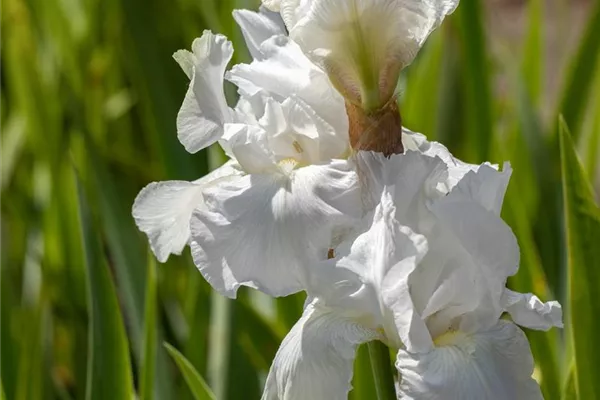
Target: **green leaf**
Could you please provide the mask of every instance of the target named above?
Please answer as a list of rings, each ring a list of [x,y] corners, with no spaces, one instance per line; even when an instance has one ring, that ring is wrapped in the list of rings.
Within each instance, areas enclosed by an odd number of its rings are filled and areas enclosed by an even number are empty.
[[[367,343],[371,364],[372,372],[374,380],[377,397],[378,400],[393,400],[397,398],[395,389],[389,350],[381,341],[372,341]]]
[[[133,384],[128,342],[116,292],[109,269],[101,249],[100,243],[94,230],[88,206],[84,194],[79,190],[79,213],[81,234],[84,245],[85,258],[84,262],[87,274],[90,323],[89,335],[88,370],[86,392],[86,400],[120,399],[129,400],[134,397]]]
[[[19,299],[15,293],[15,288],[11,281],[8,269],[3,261],[2,270],[2,278],[0,281],[0,346],[1,350],[0,365],[1,379],[4,384],[3,388],[10,398],[15,398],[16,389],[16,383],[18,374],[19,352],[18,340],[20,336],[14,335],[14,315],[20,311],[19,303]]]
[[[575,371],[574,364],[571,364],[568,370],[566,383],[565,384],[561,399],[564,400],[577,400],[576,386],[575,379]]]
[[[570,330],[575,361],[575,386],[579,399],[591,400],[600,398],[600,352],[598,352],[597,335],[600,330],[600,303],[597,297],[600,290],[600,247],[597,242],[600,237],[600,210],[594,201],[593,189],[588,181],[577,155],[565,121],[561,119],[559,129],[565,222],[566,228],[568,290],[569,294]]]
[[[600,53],[600,2],[594,2],[594,5],[590,5],[590,18],[585,29],[584,35],[575,58],[573,59],[562,95],[559,112],[557,115],[562,114],[565,121],[572,131],[574,142],[579,139],[587,101],[593,87],[589,82],[593,82],[594,76],[598,68]]]
[[[15,399],[18,400],[34,400],[43,399],[43,374],[44,358],[42,342],[43,332],[43,306],[41,302],[30,309],[28,308],[23,309],[21,325],[19,367]]]
[[[541,94],[541,89],[544,78],[543,59],[543,47],[544,43],[543,38],[543,0],[530,0],[528,6],[528,27],[522,54],[522,63],[521,67],[529,97],[537,104]]]
[[[369,354],[368,345],[366,344],[362,344],[357,348],[356,357],[354,363],[354,372],[352,382],[353,389],[349,394],[349,398],[352,400],[370,399],[376,391]]]
[[[492,126],[492,116],[491,93],[488,70],[488,62],[483,24],[483,13],[480,0],[469,0],[461,3],[457,10],[460,20],[460,29],[464,50],[464,83],[466,87],[467,137],[467,152],[469,161],[481,162],[487,159],[490,148]]]
[[[161,158],[161,164],[164,168],[167,176],[182,179],[196,179],[192,156],[183,149],[177,139],[175,128],[176,115],[182,99],[175,98],[172,87],[167,79],[168,73],[177,69],[177,64],[169,57],[176,49],[162,49],[158,46],[161,42],[158,27],[168,14],[163,15],[152,12],[152,8],[147,5],[144,0],[125,0],[119,2],[128,26],[127,31],[131,38],[131,44],[128,55],[131,61],[130,66],[130,78],[140,92],[141,106],[144,116],[144,128],[152,134],[153,143]],[[180,73],[180,82],[182,90],[187,86],[184,75]]]
[[[442,78],[442,68],[446,65],[442,62],[443,54],[443,46],[445,43],[441,30],[433,33],[429,38],[425,47],[419,52],[419,56],[412,65],[408,67],[405,95],[401,100],[403,101],[401,111],[402,123],[416,131],[421,132],[427,136],[431,140],[435,139],[437,120],[436,118],[431,118],[432,109],[431,104],[441,104],[438,100],[440,89],[440,81]]]
[[[591,182],[594,182],[596,177],[600,155],[600,112],[595,112],[592,117],[591,128],[584,147],[582,147],[586,150],[585,155],[585,164],[587,172]],[[596,93],[594,106],[596,110],[600,109],[600,71],[598,71],[596,75],[595,92]]]
[[[167,343],[164,343],[165,348],[175,361],[196,400],[216,400],[216,398],[200,374],[196,371],[191,363],[175,348]]]
[[[151,400],[153,397],[153,388],[155,376],[157,349],[156,343],[157,337],[157,320],[156,316],[157,312],[156,275],[156,267],[153,255],[149,253],[146,283],[145,318],[144,337],[144,350],[142,360],[140,392],[140,400]]]
[[[140,361],[142,352],[144,308],[144,283],[146,279],[146,258],[139,239],[140,235],[134,224],[130,209],[133,200],[124,198],[117,181],[109,172],[106,164],[106,160],[98,154],[95,143],[89,135],[84,134],[86,153],[87,170],[92,184],[90,190],[97,200],[102,218],[102,226],[114,268],[115,278],[119,285],[119,294],[128,318],[129,336],[136,361]],[[166,355],[161,347],[158,351],[158,359],[156,377],[154,381],[156,398],[170,399],[171,386],[165,364],[162,360],[166,359]],[[157,342],[161,341],[161,334],[159,330]]]
[[[219,399],[225,398],[228,382],[229,360],[232,338],[231,325],[233,301],[221,295],[214,290],[211,294],[211,304],[209,330],[209,341],[210,345],[208,355],[207,371],[210,384]]]

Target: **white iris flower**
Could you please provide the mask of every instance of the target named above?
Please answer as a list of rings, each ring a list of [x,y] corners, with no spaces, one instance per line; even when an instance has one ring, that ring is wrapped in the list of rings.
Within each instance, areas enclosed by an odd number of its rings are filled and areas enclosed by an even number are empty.
[[[349,153],[348,126],[343,99],[330,84],[326,74],[309,61],[297,45],[286,37],[283,25],[277,14],[266,12],[257,13],[241,10],[234,13],[255,59],[251,64],[238,64],[225,73],[233,52],[231,44],[224,36],[206,32],[192,44],[192,51],[178,51],[174,56],[191,81],[177,120],[178,137],[188,151],[194,153],[218,141],[231,159],[222,167],[195,182],[175,181],[152,183],[140,192],[133,207],[133,214],[139,228],[147,234],[152,248],[158,259],[164,262],[171,253],[179,254],[187,243],[191,244],[195,263],[214,288],[229,296],[234,296],[238,287],[243,284],[261,289],[273,295],[285,295],[305,288],[299,265],[314,258],[319,243],[329,243],[332,229],[351,221],[354,211],[361,208],[347,200],[359,197],[344,195],[356,189],[356,175],[347,159]],[[228,106],[222,86],[225,78],[237,85],[240,98],[234,109]]]
[[[557,302],[542,303],[536,296],[508,291],[505,280],[518,271],[519,249],[512,231],[499,216],[511,169],[506,164],[501,172],[491,164],[469,165],[454,158],[445,147],[403,128],[393,95],[400,70],[410,63],[431,31],[455,8],[459,0],[262,0],[274,12],[237,10],[233,16],[240,26],[253,59],[250,64],[239,64],[226,71],[234,50],[225,37],[207,31],[192,44],[192,51],[180,51],[173,55],[191,81],[177,120],[178,139],[191,154],[218,142],[231,160],[200,180],[155,182],[143,189],[135,200],[132,213],[140,230],[146,233],[156,257],[163,262],[190,244],[194,261],[206,280],[221,293],[234,298],[241,284],[277,297],[305,290],[310,297],[303,315],[283,341],[267,378],[263,400],[345,399],[350,389],[356,345],[378,339],[397,351],[398,397],[404,399],[541,399],[540,388],[532,378],[533,361],[526,337],[517,325],[543,330],[562,325],[561,307]],[[228,106],[223,89],[225,79],[237,86],[240,99],[234,107]]]
[[[381,154],[362,152],[358,154],[358,163],[369,197],[378,205],[364,218],[362,231],[335,248],[333,259],[313,265],[308,293],[312,300],[279,349],[268,377],[263,400],[318,399],[345,399],[350,389],[355,351],[358,344],[377,339],[398,350],[396,364],[399,373],[398,396],[403,399],[503,399],[541,399],[540,389],[532,378],[533,362],[527,339],[515,323],[529,328],[546,330],[553,326],[562,326],[560,305],[555,302],[543,303],[533,295],[512,292],[505,287],[507,277],[516,273],[519,262],[519,250],[513,233],[498,215],[510,175],[508,166],[501,172],[486,164],[474,169],[455,164],[447,152],[446,161],[417,152],[409,152],[386,159]],[[500,318],[506,311],[514,322]],[[435,153],[444,154],[439,145]]]

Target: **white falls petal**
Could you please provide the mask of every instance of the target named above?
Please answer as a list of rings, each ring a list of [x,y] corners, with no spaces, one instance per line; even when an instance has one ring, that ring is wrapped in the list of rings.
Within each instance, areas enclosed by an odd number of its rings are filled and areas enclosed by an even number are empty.
[[[139,229],[147,235],[152,249],[157,258],[161,262],[165,262],[171,254],[180,254],[188,242],[190,235],[189,223],[193,210],[203,203],[202,192],[221,178],[237,175],[238,171],[231,161],[195,182],[177,181],[153,182],[141,190],[135,200],[132,210],[132,214]]]
[[[261,400],[346,400],[350,390],[356,348],[359,344],[379,338],[377,332],[365,328],[339,315],[320,308],[316,305],[308,305],[302,317],[284,339],[276,355],[266,381],[264,393]]]
[[[449,333],[444,337],[438,339],[438,346],[426,353],[410,353],[404,350],[398,352],[396,367],[401,375],[400,392],[402,399],[427,400],[511,400],[516,399],[543,400],[539,386],[532,378],[534,365],[528,341],[523,332],[515,324],[505,321],[499,321],[491,329],[471,335],[459,333]]]
[[[562,318],[562,309],[560,304],[556,301],[542,302],[539,298],[532,294],[527,294],[519,293],[506,289],[503,298],[503,304],[504,308],[510,315],[513,321],[517,324],[527,328],[546,331],[553,327],[563,327]]]
[[[260,51],[260,47],[263,42],[273,36],[278,35],[284,35],[286,32],[283,22],[277,14],[267,10],[262,10],[258,13],[248,10],[241,9],[233,11],[233,16],[235,20],[240,27],[250,54],[255,59],[261,59],[263,56]]]
[[[326,74],[310,61],[298,46],[298,45],[284,36],[275,36],[262,43],[260,51],[264,58],[255,60],[250,64],[239,64],[233,67],[226,78],[238,86],[241,95],[248,97],[253,96],[262,91],[266,92],[277,101],[281,102],[290,97],[295,96],[302,100],[333,128],[338,136],[347,138],[348,132],[348,119],[346,113],[344,100],[331,84]]]
[[[232,44],[222,35],[216,35],[206,30],[201,37],[193,41],[192,52],[181,50],[173,55],[190,79],[190,84],[177,118],[177,124],[178,138],[188,152],[194,153],[210,145],[220,139],[223,134],[223,125],[227,122],[231,122],[233,117],[233,111],[228,107],[223,90],[223,85],[225,69],[233,54]]]
[[[305,288],[307,263],[312,260],[326,258],[333,227],[351,222],[353,217],[362,211],[356,176],[350,164],[344,161],[334,161],[328,165],[308,166],[292,171],[289,176],[273,174],[251,174],[224,183],[204,193],[207,209],[197,209],[192,218],[192,250],[195,263],[204,276],[215,289],[228,296],[234,297],[238,287],[244,285],[254,287],[274,296],[281,296],[296,292]]]

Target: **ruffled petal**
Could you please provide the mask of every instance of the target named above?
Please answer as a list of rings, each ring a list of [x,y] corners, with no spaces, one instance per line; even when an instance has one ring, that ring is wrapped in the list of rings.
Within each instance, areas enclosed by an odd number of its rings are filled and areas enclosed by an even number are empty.
[[[348,120],[343,99],[338,92],[334,89],[325,73],[310,61],[298,46],[298,45],[284,36],[275,36],[263,42],[259,49],[263,56],[260,60],[255,60],[250,64],[237,64],[227,75],[227,79],[234,83],[239,88],[240,94],[246,97],[251,97],[262,91],[267,93],[280,103],[290,97],[295,96],[301,99],[332,127],[340,137],[348,138]]]
[[[463,197],[463,193],[453,190],[450,194],[433,202],[429,207],[439,221],[435,228],[438,232],[438,239],[435,246],[447,250],[446,256],[442,251],[433,253],[438,255],[438,260],[424,260],[424,262],[434,261],[437,269],[443,268],[441,275],[457,281],[463,281],[464,289],[459,290],[451,285],[445,285],[446,290],[455,292],[453,296],[443,295],[444,302],[439,301],[435,308],[427,307],[432,314],[450,304],[463,304],[456,311],[462,313],[472,305],[473,310],[462,317],[460,324],[461,329],[470,332],[491,326],[500,316],[503,311],[501,301],[507,277],[517,272],[520,257],[519,248],[515,237],[509,226],[492,211],[486,209],[476,201],[466,201]],[[445,289],[439,285],[436,296],[432,295],[431,303],[434,298],[441,295],[440,291]]]
[[[241,124],[226,124],[223,139],[220,143],[226,150],[239,164],[246,173],[265,173],[277,171],[277,167],[271,151],[268,147],[266,132],[260,126]]]
[[[280,8],[281,0],[261,0],[262,4],[268,9],[274,12],[279,12],[280,10]]]
[[[231,122],[233,117],[233,111],[228,107],[223,90],[223,85],[225,69],[233,54],[232,44],[222,35],[215,35],[209,31],[205,31],[201,37],[194,40],[192,47],[193,53],[183,49],[175,53],[174,57],[191,80],[190,84],[177,118],[177,124],[178,138],[188,152],[194,153],[206,147],[220,139],[223,134],[223,125],[227,122]]]
[[[315,0],[304,17],[293,26],[288,26],[290,37],[300,44],[304,51],[324,67],[334,84],[350,101],[363,104],[363,108],[370,109],[383,106],[393,93],[400,70],[411,62],[431,31],[436,28],[445,16],[453,11],[459,0],[424,1],[420,0]],[[280,10],[287,24],[289,19],[285,17],[283,2]]]
[[[261,9],[259,13],[243,9],[233,11],[233,16],[235,20],[240,27],[249,51],[252,57],[260,60],[263,56],[260,51],[260,47],[263,42],[273,36],[278,35],[284,35],[286,32],[283,21],[279,15],[271,11]]]
[[[410,353],[404,350],[398,352],[396,366],[401,376],[400,393],[402,399],[437,400],[501,400],[524,399],[530,400],[543,399],[539,386],[532,378],[534,364],[528,341],[523,332],[515,324],[505,321],[500,321],[490,329],[470,336],[454,331],[437,340],[437,347],[426,353]]]
[[[495,215],[500,216],[503,201],[508,185],[512,171],[509,163],[505,163],[501,172],[489,165],[485,164],[481,165],[476,171],[468,171],[452,191],[452,196],[455,201],[475,201],[487,210],[493,212]]]
[[[314,1],[312,0],[281,0],[280,9],[280,13],[282,18],[289,30],[293,29],[299,20],[303,18],[309,11],[311,6]]]
[[[366,152],[358,152],[356,156],[358,169],[361,174],[366,194],[365,202],[379,203],[384,190],[390,191],[393,199],[396,217],[402,224],[407,225],[418,231],[422,231],[421,226],[425,221],[425,214],[430,213],[426,206],[428,200],[439,197],[436,188],[439,182],[444,181],[447,174],[446,167],[440,158],[428,156],[416,151],[409,150],[404,154],[393,155],[387,158],[382,153]]]
[[[359,344],[379,338],[377,332],[365,328],[337,314],[321,308],[317,305],[309,305],[301,318],[284,339],[276,355],[266,381],[262,400],[346,400],[350,390],[356,348]]]
[[[180,254],[188,242],[190,235],[189,223],[194,208],[201,206],[203,202],[203,191],[220,179],[229,176],[233,176],[239,173],[234,163],[230,162],[195,182],[177,181],[153,182],[140,191],[135,200],[132,210],[132,214],[139,229],[147,234],[151,248],[160,262],[165,262],[171,254]]]
[[[306,264],[317,259],[326,258],[333,228],[352,222],[354,217],[362,211],[356,176],[348,162],[335,161],[327,165],[317,165],[300,168],[288,174],[249,175],[225,182],[204,194],[209,209],[197,209],[192,218],[192,250],[195,263],[205,277],[215,289],[232,298],[240,285],[255,287],[273,296],[281,296],[296,292],[306,287]]]
[[[302,165],[315,164],[337,158],[341,158],[349,151],[349,141],[342,135],[336,135],[332,127],[325,121],[311,108],[307,104],[297,97],[292,97],[287,99],[281,104],[273,100],[268,101],[264,115],[260,122],[269,133],[269,142],[272,150],[278,160],[290,158],[297,160]]]
[[[438,184],[439,191],[445,195],[451,191],[457,183],[461,181],[465,174],[471,171],[478,171],[479,165],[466,163],[454,157],[445,146],[437,142],[431,142],[422,134],[411,131],[403,127],[403,137],[402,141],[405,150],[411,150],[418,151],[426,155],[433,157],[438,157],[443,160],[447,167],[448,171],[446,179]]]
[[[354,239],[340,245],[334,251],[335,260],[321,263],[313,270],[312,280],[308,286],[308,294],[320,298],[329,306],[360,319],[371,328],[383,328],[387,342],[396,347],[412,343],[416,346],[430,346],[431,340],[425,324],[415,312],[409,292],[408,278],[427,251],[427,242],[425,238],[399,223],[395,218],[395,209],[389,192],[384,192],[381,202],[372,216],[372,223],[368,230]]]
[[[542,302],[539,298],[532,294],[527,294],[519,293],[506,289],[503,298],[503,304],[504,308],[510,315],[513,321],[517,324],[531,329],[542,330],[546,331],[553,327],[563,327],[562,316],[562,306],[556,301]]]

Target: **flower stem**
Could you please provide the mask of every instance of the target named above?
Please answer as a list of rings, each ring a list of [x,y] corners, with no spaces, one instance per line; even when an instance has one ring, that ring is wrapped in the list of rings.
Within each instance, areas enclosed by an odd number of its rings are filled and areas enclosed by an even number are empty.
[[[378,400],[397,400],[388,348],[381,341],[372,341],[367,344],[370,358],[372,371],[374,379],[376,390]]]

